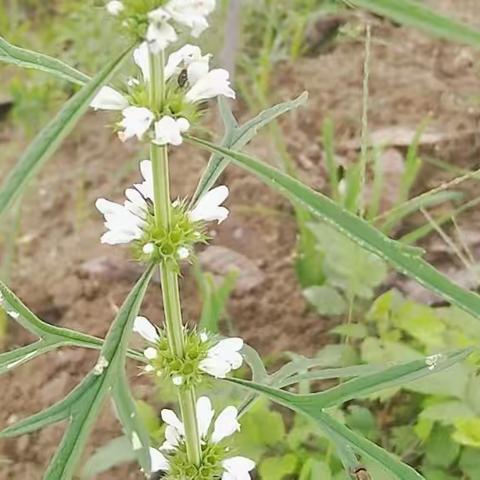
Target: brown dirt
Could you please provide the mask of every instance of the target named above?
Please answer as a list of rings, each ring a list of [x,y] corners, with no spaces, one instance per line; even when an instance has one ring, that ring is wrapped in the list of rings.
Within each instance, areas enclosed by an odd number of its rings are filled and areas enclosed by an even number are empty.
[[[120,200],[124,188],[137,178],[136,161],[144,156],[134,144],[121,145],[103,125],[108,118],[90,112],[29,190],[25,203],[18,246],[20,255],[14,266],[12,288],[40,316],[50,322],[102,336],[139,273],[129,261],[126,250],[101,245],[98,239],[103,229],[101,219],[92,206],[99,195]],[[397,125],[416,129],[426,116],[431,116],[431,127],[445,135],[445,140],[430,149],[430,153],[443,160],[468,169],[478,164],[480,104],[473,97],[478,94],[478,53],[466,47],[451,45],[377,19],[374,23],[371,74],[371,95],[369,121],[371,130]],[[288,350],[311,355],[331,339],[325,333],[333,324],[307,309],[294,275],[292,264],[296,233],[292,212],[288,203],[249,175],[232,166],[221,179],[232,188],[228,203],[232,213],[228,221],[215,229],[215,243],[247,256],[263,272],[264,280],[250,292],[236,291],[228,305],[238,333],[263,354]],[[332,51],[319,57],[278,65],[275,71],[274,100],[289,99],[307,89],[310,93],[309,106],[281,120],[288,148],[300,167],[302,178],[315,188],[321,189],[325,185],[319,134],[326,115],[335,119],[339,152],[348,162],[356,153],[347,145],[359,137],[361,113],[363,45],[360,41],[343,41]],[[0,426],[47,407],[70,391],[93,365],[96,357],[91,352],[69,349],[36,360],[0,378],[3,408],[0,414]],[[34,434],[0,443],[0,455],[8,462],[0,466],[0,479],[38,480],[59,441],[63,426],[56,426]],[[180,196],[190,196],[208,155],[186,146],[172,155],[173,193]],[[89,451],[119,434],[119,426],[107,407],[92,437]],[[200,303],[192,277],[186,272],[182,287],[185,318],[193,322],[199,315]],[[151,285],[142,312],[159,323],[162,319],[157,285]],[[417,189],[430,188],[445,179],[445,175],[426,167]],[[28,343],[32,338],[12,323],[8,337],[8,349]],[[105,480],[117,478],[139,479],[143,476],[133,467],[100,476]],[[268,142],[254,141],[249,151],[270,161],[273,155]],[[148,398],[149,382],[132,371],[138,398]],[[6,125],[0,135],[1,146],[20,141],[18,133]],[[108,267],[97,273],[87,273],[85,263],[93,260]],[[451,9],[449,2],[443,2],[448,11],[479,12],[471,2],[465,1],[465,9]],[[12,164],[16,157],[10,152],[7,163]],[[475,222],[477,217],[470,214],[467,221]]]

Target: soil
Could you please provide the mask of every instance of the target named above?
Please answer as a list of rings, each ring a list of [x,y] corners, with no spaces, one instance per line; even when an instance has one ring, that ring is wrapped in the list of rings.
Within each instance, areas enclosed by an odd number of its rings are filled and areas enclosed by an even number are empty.
[[[133,143],[122,145],[104,125],[112,120],[108,115],[89,113],[30,187],[24,202],[18,246],[19,254],[13,266],[11,286],[30,308],[48,322],[102,336],[140,272],[129,260],[128,251],[99,244],[103,224],[93,205],[98,196],[120,201],[124,189],[138,178],[136,163],[146,155]],[[320,317],[306,306],[293,269],[296,234],[295,221],[289,203],[242,170],[231,166],[221,178],[232,189],[228,202],[232,217],[212,231],[214,243],[244,256],[254,280],[236,289],[227,307],[238,334],[264,355],[289,350],[311,356],[332,339],[327,333],[335,321]],[[378,18],[370,18],[373,30],[370,95],[369,126],[372,132],[396,125],[413,132],[426,117],[431,117],[429,128],[440,135],[436,142],[422,146],[421,152],[467,170],[477,168],[480,145],[478,87],[479,53],[469,48],[437,40]],[[306,107],[280,121],[287,147],[299,167],[301,179],[318,190],[326,189],[319,131],[326,116],[335,120],[337,151],[347,164],[357,156],[356,143],[360,137],[364,46],[360,35],[358,40],[343,40],[321,55],[278,64],[275,68],[272,102],[289,99],[308,89],[311,97]],[[96,355],[85,350],[68,349],[51,353],[0,377],[3,407],[0,414],[1,426],[43,409],[67,394],[94,364]],[[62,435],[62,424],[30,435],[0,442],[0,479],[39,480]],[[186,145],[172,154],[172,192],[181,198],[191,196],[208,155]],[[121,432],[119,426],[108,405],[92,436],[87,454]],[[186,269],[182,283],[185,319],[193,323],[199,316],[201,305],[193,277]],[[463,17],[473,23],[480,23],[480,9],[474,0],[436,1],[434,6]],[[0,143],[8,155],[1,167],[12,164],[25,142],[12,126],[3,122],[0,132]],[[419,193],[452,178],[452,174],[426,165],[414,190]],[[151,286],[141,312],[157,322],[163,321],[157,283]],[[30,343],[32,337],[12,322],[9,329],[6,350]],[[274,151],[265,136],[249,145],[248,152],[273,162]],[[102,480],[143,478],[134,466],[125,466],[98,477]],[[139,377],[133,368],[131,374],[137,398],[149,398],[149,378]],[[436,249],[428,258],[444,268],[455,266],[448,249]],[[472,232],[478,231],[480,216],[471,211],[458,220]],[[239,101],[236,107],[239,118],[245,121],[250,115]],[[478,235],[465,238],[475,250],[480,244]],[[397,139],[396,151],[404,156],[406,147]],[[472,196],[476,186],[467,184],[465,194]],[[396,275],[390,282],[401,287],[404,282]],[[439,241],[433,238],[424,242],[427,248]],[[412,295],[421,295],[419,290],[410,286]],[[20,146],[8,151],[6,145]]]

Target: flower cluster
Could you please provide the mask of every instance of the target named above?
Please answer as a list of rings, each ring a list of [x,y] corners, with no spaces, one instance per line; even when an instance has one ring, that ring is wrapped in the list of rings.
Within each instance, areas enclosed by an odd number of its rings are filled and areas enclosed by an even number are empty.
[[[191,465],[188,461],[186,454],[185,435],[184,425],[173,411],[165,409],[161,412],[162,419],[167,424],[165,434],[165,443],[158,449],[150,448],[152,472],[167,472],[167,477],[172,479],[187,478],[191,480],[210,480],[214,479],[231,480],[250,480],[250,473],[255,467],[255,463],[248,458],[239,456],[229,457],[229,449],[225,440],[241,428],[237,418],[238,412],[236,408],[231,406],[226,408],[219,414],[212,427],[212,422],[215,414],[209,397],[200,397],[197,402],[196,409],[198,427],[201,438],[202,459],[199,465]]]
[[[189,210],[184,202],[176,201],[172,206],[172,218],[171,225],[167,228],[157,225],[155,221],[153,206],[154,195],[153,190],[153,177],[152,166],[150,160],[145,160],[140,163],[140,168],[144,181],[129,188],[125,191],[126,199],[123,205],[101,198],[97,200],[96,207],[105,216],[105,225],[108,229],[101,239],[102,243],[113,245],[122,244],[133,244],[135,253],[138,259],[159,262],[171,262],[174,266],[178,261],[188,258],[192,252],[194,244],[205,241],[205,222],[214,221],[221,222],[227,218],[229,211],[221,205],[228,195],[228,188],[224,186],[217,187],[208,192],[201,198],[193,209]]]
[[[140,140],[146,137],[158,145],[180,145],[183,141],[182,134],[189,130],[192,123],[197,122],[203,101],[222,95],[231,98],[235,98],[235,92],[231,89],[228,72],[223,69],[210,69],[209,64],[211,55],[202,55],[200,48],[192,45],[186,45],[179,50],[171,54],[163,67],[165,84],[163,88],[165,94],[162,103],[153,108],[148,93],[148,85],[151,79],[149,57],[149,47],[144,42],[134,53],[134,60],[142,73],[141,78],[129,78],[124,93],[104,85],[90,105],[95,109],[121,111],[123,118],[118,124],[119,138],[123,141],[136,137]]]
[[[148,372],[153,372],[157,375],[170,378],[176,386],[193,387],[201,383],[204,373],[217,378],[224,378],[233,370],[240,368],[243,362],[243,358],[239,351],[243,348],[243,340],[239,338],[229,338],[217,342],[205,333],[198,334],[195,330],[185,333],[185,348],[184,355],[180,358],[172,353],[169,347],[165,332],[159,332],[153,324],[145,317],[137,317],[134,323],[134,331],[142,336],[150,344],[144,351],[144,355],[149,364],[144,368]]]
[[[164,49],[170,44],[178,40],[178,35],[174,25],[188,29],[192,37],[198,37],[208,26],[207,18],[215,8],[215,0],[121,0],[111,0],[106,5],[107,12],[120,20],[118,21],[139,39],[147,41],[151,49],[156,52]]]

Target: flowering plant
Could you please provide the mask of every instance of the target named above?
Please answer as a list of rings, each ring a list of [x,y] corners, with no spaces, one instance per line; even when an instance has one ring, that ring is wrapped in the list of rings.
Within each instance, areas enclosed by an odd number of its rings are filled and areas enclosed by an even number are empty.
[[[208,27],[208,17],[215,8],[215,0],[116,0],[105,3],[105,10],[132,39],[132,46],[108,63],[92,78],[56,59],[0,42],[0,59],[42,70],[82,86],[34,141],[0,189],[0,213],[4,212],[38,167],[51,154],[89,106],[96,110],[112,110],[118,117],[114,127],[122,143],[135,139],[149,147],[150,157],[138,165],[144,180],[125,190],[126,199],[121,205],[100,197],[95,206],[104,217],[106,230],[99,241],[110,246],[131,245],[133,258],[146,268],[126,299],[104,339],[48,324],[39,318],[5,285],[0,283],[0,305],[10,316],[38,338],[35,343],[0,355],[0,373],[9,371],[44,353],[66,345],[100,351],[96,363],[81,383],[62,400],[45,410],[10,425],[0,432],[0,437],[23,435],[63,420],[68,421],[64,437],[43,478],[50,480],[70,480],[75,476],[86,441],[105,400],[110,397],[140,467],[145,474],[158,473],[171,480],[249,480],[256,467],[253,461],[236,451],[234,433],[241,428],[241,416],[261,395],[308,418],[329,437],[348,475],[358,479],[369,475],[361,463],[362,456],[381,463],[392,475],[402,480],[417,480],[423,478],[415,470],[342,424],[329,410],[345,402],[438,372],[469,356],[471,349],[431,354],[406,363],[321,369],[321,360],[298,357],[272,374],[268,374],[259,355],[240,338],[221,338],[184,324],[179,289],[181,263],[194,258],[196,245],[209,242],[207,222],[224,222],[228,216],[228,186],[214,184],[231,161],[330,224],[375,255],[382,257],[474,316],[480,311],[480,297],[457,286],[423,260],[420,253],[390,239],[363,220],[288,175],[251,156],[239,153],[261,127],[306,102],[306,96],[271,107],[240,127],[226,100],[235,98],[227,70],[209,67],[214,60],[194,45],[173,46],[183,34],[196,38]],[[164,444],[152,444],[135,404],[125,370],[127,358],[142,364],[142,371],[174,386],[178,399],[178,415],[172,410],[162,410],[161,417],[166,426]],[[186,141],[213,154],[191,199],[171,199],[169,149],[178,148]],[[226,407],[216,418],[210,398],[196,395],[199,387],[208,389],[218,381],[248,392],[241,405]],[[194,136],[195,129],[212,99],[217,99],[226,134],[221,146]],[[164,320],[158,327],[139,314],[145,293],[155,270],[160,275]],[[141,74],[128,80],[122,89],[113,88],[109,83],[124,61],[132,57]],[[350,380],[316,393],[297,393],[295,386],[303,380],[340,379],[346,377]],[[128,347],[132,330],[147,342],[143,352]],[[252,380],[233,376],[245,362],[251,368]]]

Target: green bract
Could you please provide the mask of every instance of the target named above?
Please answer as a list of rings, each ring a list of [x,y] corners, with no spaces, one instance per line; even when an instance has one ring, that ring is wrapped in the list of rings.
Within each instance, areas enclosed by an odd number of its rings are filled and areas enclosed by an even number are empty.
[[[173,454],[168,457],[170,470],[165,478],[168,480],[210,480],[221,478],[223,471],[221,463],[226,457],[228,452],[228,447],[218,444],[203,443],[201,450],[202,459],[200,465],[193,465],[189,462],[184,442],[181,442]]]
[[[177,270],[179,261],[189,256],[193,251],[194,245],[198,243],[205,243],[208,238],[205,232],[205,226],[204,222],[192,222],[189,217],[185,202],[181,202],[172,207],[172,215],[171,224],[167,227],[156,225],[153,210],[149,207],[146,220],[147,225],[144,229],[144,234],[142,238],[134,242],[133,250],[135,258],[142,261],[167,264]],[[153,247],[151,252],[146,251],[146,245]]]
[[[160,333],[160,339],[154,347],[157,353],[156,357],[150,360],[150,365],[158,376],[171,379],[177,384],[183,388],[188,389],[199,385],[202,381],[205,374],[200,368],[200,362],[206,358],[208,351],[215,342],[211,340],[203,341],[196,331],[194,330],[185,333],[185,346],[182,358],[171,352],[165,331]]]

